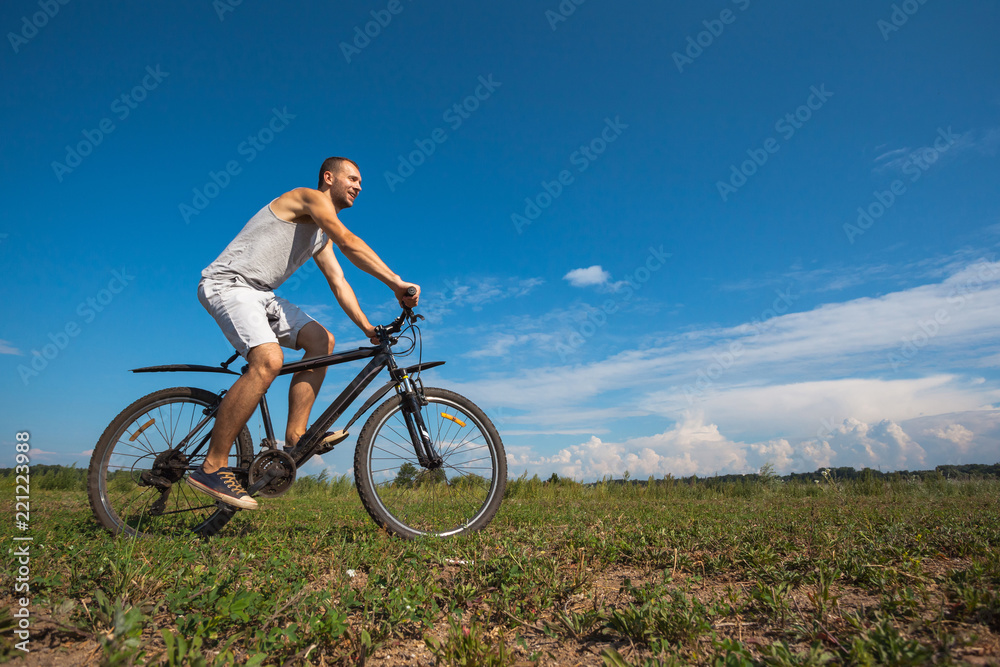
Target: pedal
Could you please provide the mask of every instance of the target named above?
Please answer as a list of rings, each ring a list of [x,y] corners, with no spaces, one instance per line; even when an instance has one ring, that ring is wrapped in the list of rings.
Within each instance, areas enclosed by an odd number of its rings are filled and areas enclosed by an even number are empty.
[[[318,456],[329,452],[333,450],[335,446],[347,438],[351,434],[347,431],[343,430],[328,433],[320,442],[317,448],[316,453]]]

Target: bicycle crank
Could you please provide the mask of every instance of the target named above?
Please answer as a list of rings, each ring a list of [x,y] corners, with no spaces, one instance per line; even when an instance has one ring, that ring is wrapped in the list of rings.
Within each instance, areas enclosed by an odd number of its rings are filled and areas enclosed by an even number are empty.
[[[249,469],[249,487],[252,491],[257,484],[264,483],[257,491],[262,497],[277,497],[288,491],[296,477],[296,466],[293,458],[282,450],[274,449],[265,449],[253,459]]]

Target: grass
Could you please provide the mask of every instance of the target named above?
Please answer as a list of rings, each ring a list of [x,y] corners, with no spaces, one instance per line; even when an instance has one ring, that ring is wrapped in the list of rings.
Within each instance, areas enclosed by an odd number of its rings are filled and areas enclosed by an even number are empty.
[[[499,516],[484,532],[454,539],[405,542],[380,533],[364,512],[349,478],[305,478],[283,497],[263,500],[263,511],[239,513],[220,535],[208,541],[114,539],[97,526],[73,473],[53,471],[49,487],[31,486],[33,648],[61,664],[160,665],[427,664],[458,665],[572,664],[593,665],[902,665],[1000,662],[1000,481],[945,479],[941,476],[807,480],[789,483],[769,475],[724,483],[691,480],[583,485],[565,480],[512,479]],[[2,574],[3,608],[13,609],[14,571],[10,564]],[[11,655],[10,615],[0,614],[4,655]],[[0,478],[0,496],[13,512],[13,479]],[[0,531],[11,545],[12,526]]]

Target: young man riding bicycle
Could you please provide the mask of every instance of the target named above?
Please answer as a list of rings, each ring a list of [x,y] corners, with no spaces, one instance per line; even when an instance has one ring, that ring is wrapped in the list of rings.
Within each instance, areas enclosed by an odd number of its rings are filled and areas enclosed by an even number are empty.
[[[226,503],[245,509],[255,509],[258,503],[248,495],[233,473],[225,468],[232,444],[281,368],[284,359],[281,347],[305,350],[304,359],[332,353],[335,336],[295,306],[272,292],[312,256],[345,313],[370,339],[376,334],[346,279],[333,250],[334,244],[352,263],[389,286],[402,306],[416,307],[420,288],[394,274],[369,246],[340,222],[338,212],[352,206],[362,187],[359,167],[348,158],[332,157],[324,161],[320,169],[318,189],[298,188],[285,193],[260,210],[218,257],[203,272],[198,291],[199,300],[219,324],[230,343],[247,359],[249,368],[233,385],[219,406],[207,456],[201,468],[186,478],[192,487]],[[290,450],[307,429],[309,414],[327,370],[323,367],[292,374],[285,448]],[[328,448],[347,437],[344,431],[325,434],[322,444]],[[417,289],[415,296],[405,295],[411,286]]]

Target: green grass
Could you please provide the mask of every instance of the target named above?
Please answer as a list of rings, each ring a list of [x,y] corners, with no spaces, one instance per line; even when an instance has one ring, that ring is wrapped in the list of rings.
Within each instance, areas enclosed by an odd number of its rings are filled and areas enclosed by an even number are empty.
[[[665,665],[958,664],[968,660],[996,662],[1000,631],[1000,481],[954,481],[935,476],[789,482],[768,476],[724,482],[672,480],[641,484],[606,482],[587,486],[564,480],[514,479],[495,522],[481,533],[448,540],[402,541],[379,532],[364,512],[349,478],[305,478],[281,498],[263,500],[261,512],[240,512],[218,537],[208,540],[116,540],[97,526],[73,473],[52,472],[51,486],[31,485],[33,635],[64,646],[63,665],[95,658],[105,664],[416,664],[510,665],[519,664]],[[12,609],[13,565],[2,574],[3,608]],[[0,478],[0,497],[13,515],[13,480]],[[0,613],[3,639],[10,640],[10,619]],[[12,526],[0,531],[11,545]]]

